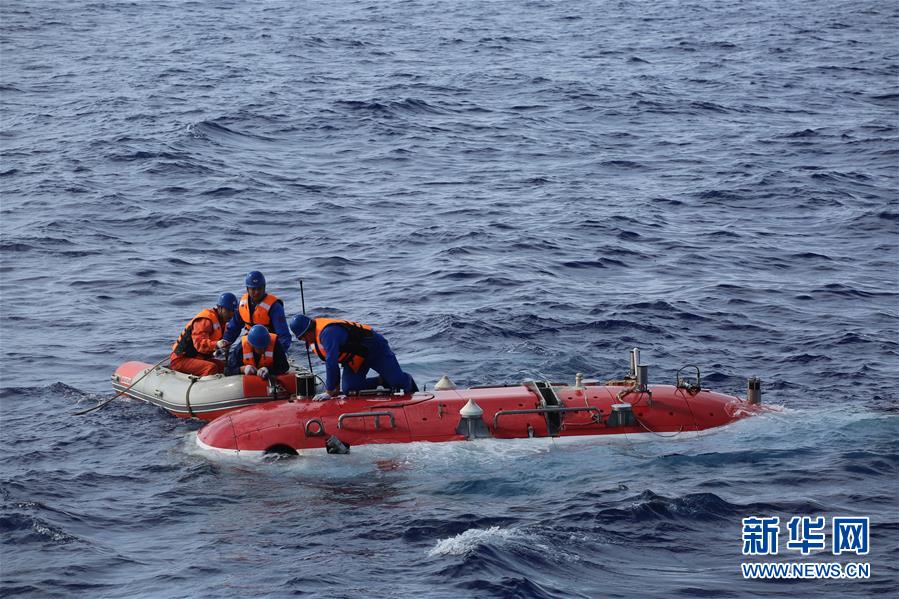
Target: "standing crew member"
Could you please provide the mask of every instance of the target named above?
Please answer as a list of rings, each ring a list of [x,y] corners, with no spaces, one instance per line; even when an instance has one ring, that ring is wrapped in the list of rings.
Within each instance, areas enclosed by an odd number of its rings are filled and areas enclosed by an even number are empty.
[[[234,345],[230,351],[225,374],[230,375],[238,374],[251,375],[255,374],[265,379],[269,377],[286,373],[289,369],[286,353],[281,344],[277,342],[277,336],[272,334],[262,325],[254,325],[246,336],[242,337],[240,343]]]
[[[311,319],[303,315],[296,315],[291,322],[291,329],[297,338],[308,344],[314,344],[315,353],[326,363],[325,392],[315,396],[316,400],[323,400],[337,394],[341,384],[340,364],[342,367],[342,389],[344,393],[375,388],[381,383],[391,388],[401,389],[407,394],[419,391],[413,378],[402,370],[386,339],[369,326],[350,321],[320,318]],[[379,377],[365,378],[370,368],[378,373]]]
[[[285,317],[283,301],[271,294],[266,293],[266,279],[260,271],[251,271],[246,275],[245,282],[247,293],[241,298],[237,312],[229,323],[223,337],[228,344],[233,343],[243,330],[248,330],[255,325],[263,325],[272,333],[276,334],[285,351],[289,349],[292,340]]]
[[[186,325],[181,334],[172,347],[170,366],[174,371],[200,376],[207,376],[224,372],[224,361],[212,359],[215,350],[220,347],[226,347],[228,343],[221,341],[226,323],[233,318],[238,303],[235,295],[229,292],[221,293],[216,306],[201,311]]]

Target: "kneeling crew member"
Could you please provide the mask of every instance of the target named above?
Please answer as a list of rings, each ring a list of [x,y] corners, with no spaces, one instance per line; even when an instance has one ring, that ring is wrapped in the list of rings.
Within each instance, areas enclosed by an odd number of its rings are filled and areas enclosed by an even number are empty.
[[[187,324],[172,348],[170,367],[175,371],[198,376],[207,376],[224,372],[224,364],[222,360],[212,359],[216,349],[228,345],[221,340],[226,324],[234,315],[238,303],[235,294],[224,292],[220,297],[215,307],[202,310]]]
[[[243,330],[248,330],[257,324],[265,326],[271,333],[276,334],[285,351],[289,349],[292,342],[290,332],[287,325],[283,302],[277,296],[266,293],[266,281],[264,275],[258,271],[250,271],[245,278],[245,282],[247,293],[241,298],[237,312],[228,324],[223,337],[229,343],[233,343]]]
[[[225,371],[226,375],[242,374],[247,375],[257,375],[264,379],[285,373],[289,370],[289,366],[286,354],[282,344],[278,343],[277,336],[269,333],[264,325],[255,325],[250,330],[248,334],[232,347],[228,357],[228,363]]]
[[[381,383],[392,389],[401,389],[406,393],[413,393],[419,390],[413,378],[402,370],[386,339],[369,326],[350,321],[320,318],[310,319],[304,315],[297,315],[292,319],[290,327],[297,338],[308,344],[314,344],[315,353],[326,363],[325,393],[315,396],[317,400],[327,399],[336,394],[341,386],[341,376],[340,365],[343,365],[342,378],[342,389],[344,393],[375,388]],[[378,373],[379,377],[365,378],[370,369]]]

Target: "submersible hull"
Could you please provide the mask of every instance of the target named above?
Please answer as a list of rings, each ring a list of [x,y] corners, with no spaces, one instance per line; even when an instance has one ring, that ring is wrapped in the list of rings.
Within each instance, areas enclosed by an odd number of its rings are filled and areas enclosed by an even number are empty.
[[[362,445],[422,442],[461,442],[481,438],[507,439],[530,438],[584,438],[611,435],[653,434],[668,435],[707,430],[726,425],[757,411],[759,407],[739,398],[688,385],[665,385],[591,384],[570,386],[528,381],[521,385],[439,390],[408,395],[378,394],[341,397],[321,402],[298,398],[271,402],[230,412],[206,425],[197,435],[197,444],[204,449],[232,454],[299,453],[324,450],[333,453],[343,453],[349,448]]]

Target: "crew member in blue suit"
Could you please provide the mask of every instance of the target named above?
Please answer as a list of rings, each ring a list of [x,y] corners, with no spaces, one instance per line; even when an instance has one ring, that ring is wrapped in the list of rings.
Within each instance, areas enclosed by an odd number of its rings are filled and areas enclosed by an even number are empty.
[[[272,334],[262,325],[254,325],[250,330],[247,335],[241,338],[240,342],[233,345],[229,353],[225,371],[225,375],[257,375],[263,379],[286,373],[289,369],[289,364],[283,346],[277,342],[277,336]]]
[[[233,343],[243,330],[248,330],[256,324],[264,325],[272,333],[276,334],[278,341],[286,352],[289,348],[292,341],[285,315],[283,301],[274,295],[266,292],[266,279],[260,271],[251,271],[246,275],[245,282],[247,292],[240,300],[237,311],[229,322],[223,336],[226,345]]]
[[[292,319],[290,328],[297,338],[308,345],[313,344],[315,352],[326,364],[325,392],[315,396],[315,400],[324,400],[336,395],[341,388],[344,393],[375,388],[382,383],[391,389],[401,389],[406,393],[413,393],[419,390],[413,378],[402,370],[386,339],[369,326],[345,320],[317,318],[311,319],[304,315],[297,315]],[[370,369],[376,371],[380,377],[365,378]],[[341,387],[341,365],[343,366]]]

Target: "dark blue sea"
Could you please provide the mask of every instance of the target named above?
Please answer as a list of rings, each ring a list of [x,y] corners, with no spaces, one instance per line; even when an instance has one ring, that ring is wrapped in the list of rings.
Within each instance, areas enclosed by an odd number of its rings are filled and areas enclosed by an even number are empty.
[[[812,597],[896,596],[899,586],[899,6],[887,0],[609,1],[103,1],[6,0],[0,3],[0,289],[2,293],[0,597],[361,597]],[[226,290],[241,294],[245,272],[260,269],[291,315],[301,310],[300,279],[309,313],[371,323],[389,339],[404,368],[429,387],[444,373],[461,385],[520,382],[526,378],[573,381],[575,373],[604,380],[627,371],[627,350],[640,346],[652,383],[673,383],[678,367],[697,364],[708,387],[744,396],[747,376],[759,375],[770,413],[698,436],[563,444],[494,441],[378,447],[372,451],[268,461],[215,459],[195,447],[199,423],[175,419],[153,406],[122,398],[85,417],[71,414],[111,396],[110,374],[124,361],[162,359],[188,319]],[[744,580],[741,562],[869,563],[867,580]],[[743,517],[780,517],[780,553],[762,558],[741,555]],[[831,555],[831,519],[869,516],[869,554]],[[806,556],[787,548],[787,521],[796,516],[825,517],[828,548]]]

